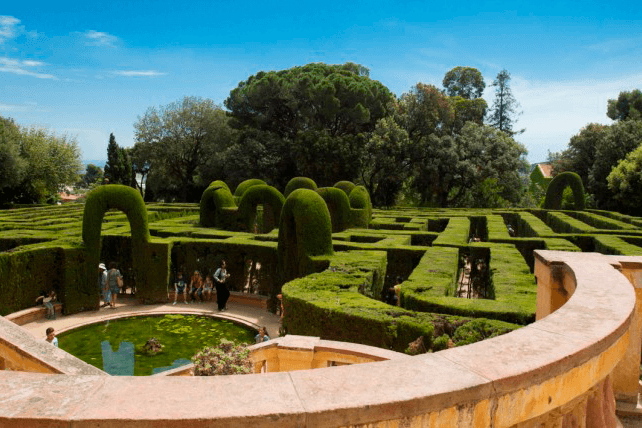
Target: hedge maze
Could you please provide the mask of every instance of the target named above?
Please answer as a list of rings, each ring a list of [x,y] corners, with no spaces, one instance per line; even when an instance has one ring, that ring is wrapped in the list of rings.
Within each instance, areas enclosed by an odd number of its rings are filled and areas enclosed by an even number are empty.
[[[67,314],[98,308],[99,300],[96,265],[100,262],[117,261],[128,285],[135,285],[140,302],[167,302],[169,286],[178,270],[212,272],[223,257],[228,261],[232,291],[267,295],[271,311],[278,307],[277,295],[283,294],[285,332],[360,343],[409,352],[434,351],[503,334],[533,321],[536,307],[536,286],[533,274],[533,250],[540,249],[632,255],[642,255],[642,218],[602,211],[520,210],[399,208],[383,210],[373,209],[366,189],[344,181],[331,188],[318,188],[311,179],[294,178],[283,193],[258,179],[241,183],[233,193],[225,182],[214,181],[203,194],[200,204],[143,204],[136,193],[116,185],[99,187],[90,194],[86,204],[26,207],[0,211],[0,316],[32,306],[40,291],[55,288]],[[402,282],[398,307],[390,305],[385,300],[399,276]]]

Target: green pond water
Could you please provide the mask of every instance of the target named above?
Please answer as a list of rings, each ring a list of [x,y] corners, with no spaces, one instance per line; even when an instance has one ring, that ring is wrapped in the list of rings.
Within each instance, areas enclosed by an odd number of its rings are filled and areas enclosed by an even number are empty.
[[[59,347],[80,359],[112,375],[147,376],[191,363],[191,357],[204,347],[217,345],[223,338],[238,343],[253,343],[256,331],[233,323],[229,321],[194,315],[165,315],[133,317],[108,321],[73,330],[59,335]],[[141,351],[148,339],[153,337],[157,338],[164,347],[162,352],[153,356],[148,356]]]

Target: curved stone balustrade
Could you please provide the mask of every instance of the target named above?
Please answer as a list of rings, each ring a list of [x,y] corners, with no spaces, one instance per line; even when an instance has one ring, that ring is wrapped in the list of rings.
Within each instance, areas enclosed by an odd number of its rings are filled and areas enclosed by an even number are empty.
[[[622,257],[538,251],[536,255],[536,276],[538,280],[538,321],[508,334],[471,345],[430,354],[372,363],[287,372],[221,377],[115,377],[85,374],[61,375],[4,371],[0,375],[0,425],[85,427],[98,425],[106,427],[169,426],[329,427],[352,426],[384,427],[397,426],[491,427],[562,426],[616,426],[613,390],[618,388],[611,375],[627,353],[636,294],[629,280],[639,278],[639,273],[626,272],[625,264],[642,266],[642,257]],[[4,327],[0,332],[0,339],[6,340]]]

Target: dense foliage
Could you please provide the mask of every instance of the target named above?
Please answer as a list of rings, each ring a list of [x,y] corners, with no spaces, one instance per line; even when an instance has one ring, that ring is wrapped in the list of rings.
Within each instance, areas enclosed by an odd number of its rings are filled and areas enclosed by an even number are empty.
[[[57,201],[58,195],[66,186],[72,186],[77,182],[82,166],[80,161],[81,155],[76,138],[65,135],[58,135],[45,129],[32,127],[30,128],[17,126],[12,120],[0,117],[0,203],[40,203]]]

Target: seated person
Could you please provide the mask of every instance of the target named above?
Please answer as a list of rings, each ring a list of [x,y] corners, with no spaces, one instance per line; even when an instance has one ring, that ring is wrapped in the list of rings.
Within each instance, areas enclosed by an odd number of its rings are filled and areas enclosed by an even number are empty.
[[[174,284],[175,298],[173,303],[175,306],[179,294],[183,296],[183,301],[186,305],[188,303],[186,299],[186,285],[185,281],[183,277],[182,271],[178,271],[177,276],[177,277]]]
[[[48,293],[44,293],[36,299],[36,304],[43,304],[46,308],[47,312],[46,313],[46,319],[56,319],[55,313],[55,309],[53,305],[56,301],[56,294],[54,290],[50,290]]]
[[[267,327],[263,326],[259,328],[259,332],[255,337],[255,339],[256,343],[260,343],[269,341],[270,339],[269,334],[268,336]]]

